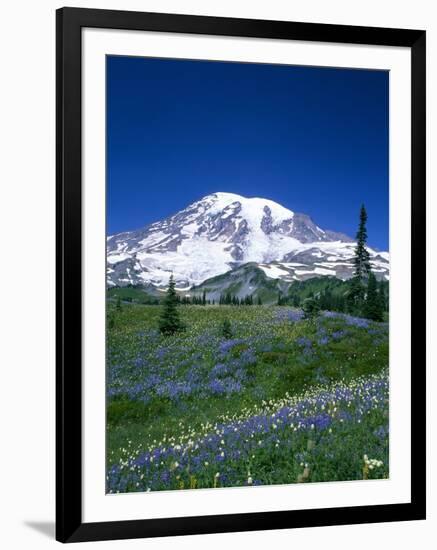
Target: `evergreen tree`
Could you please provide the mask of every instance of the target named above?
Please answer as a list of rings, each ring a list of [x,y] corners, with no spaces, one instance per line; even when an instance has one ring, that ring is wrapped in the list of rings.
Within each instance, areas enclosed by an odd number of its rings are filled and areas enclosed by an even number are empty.
[[[257,301],[257,305],[261,306],[262,305],[262,301],[261,296],[258,296]]]
[[[202,305],[204,305],[205,307],[206,303],[206,292],[204,289],[202,296]]]
[[[232,327],[230,322],[228,318],[225,318],[222,324],[221,330],[223,337],[227,339],[231,339],[232,337]]]
[[[320,296],[320,306],[322,310],[329,310],[333,309],[333,297],[330,289],[326,288]]]
[[[110,330],[114,328],[115,326],[115,322],[114,315],[112,314],[108,314],[107,319],[107,326]]]
[[[121,311],[122,309],[121,300],[120,296],[117,296],[116,305],[116,309],[117,311]]]
[[[319,301],[312,297],[308,297],[310,298],[306,298],[303,302],[302,307],[304,313],[304,317],[305,319],[309,319],[311,320],[318,316],[318,315],[320,311],[320,306]]]
[[[366,317],[375,321],[383,321],[383,306],[381,300],[380,295],[377,288],[377,282],[375,276],[372,271],[370,271],[368,281],[367,292],[366,299],[363,312]]]
[[[333,309],[336,311],[342,312],[346,312],[346,299],[344,295],[339,295],[341,296],[338,296],[336,301],[335,306]]]
[[[163,307],[159,323],[159,329],[162,334],[169,335],[179,331],[183,329],[183,325],[180,319],[177,307],[178,305],[178,301],[175,286],[175,282],[172,274],[169,281],[169,286],[163,303]]]
[[[388,297],[387,292],[388,288],[386,282],[382,279],[379,283],[378,288],[378,292],[381,305],[382,308],[384,312],[389,310],[388,309]]]
[[[351,280],[347,301],[347,308],[350,313],[358,315],[364,306],[365,288],[364,283],[366,282],[371,270],[370,267],[370,258],[369,253],[366,248],[367,238],[367,230],[366,226],[367,220],[367,213],[363,204],[360,209],[359,226],[356,235],[357,244],[355,249],[355,253],[353,261],[354,265],[354,274]]]
[[[360,210],[360,217],[358,230],[356,236],[357,245],[355,250],[354,265],[355,269],[354,276],[361,281],[367,278],[370,272],[370,258],[368,250],[366,249],[367,237],[367,230],[366,226],[367,220],[367,213],[363,204]]]
[[[365,288],[362,281],[358,277],[354,276],[350,281],[349,290],[347,297],[347,304],[346,308],[348,313],[352,314],[357,315],[359,314],[364,304]]]

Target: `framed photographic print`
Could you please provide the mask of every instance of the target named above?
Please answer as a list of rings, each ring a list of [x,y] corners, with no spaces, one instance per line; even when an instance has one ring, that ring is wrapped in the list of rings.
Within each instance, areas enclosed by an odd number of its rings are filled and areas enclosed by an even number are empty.
[[[419,519],[425,518],[425,31],[68,8],[57,11],[57,540],[67,542]]]

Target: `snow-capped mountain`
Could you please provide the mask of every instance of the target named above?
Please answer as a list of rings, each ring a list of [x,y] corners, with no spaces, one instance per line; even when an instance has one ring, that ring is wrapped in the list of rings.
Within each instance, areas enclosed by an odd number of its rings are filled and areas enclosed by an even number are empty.
[[[332,275],[342,279],[348,279],[353,273],[352,260],[355,248],[354,240],[343,234],[321,229],[307,215],[294,212],[268,199],[243,197],[232,193],[217,192],[191,204],[173,216],[147,226],[140,230],[116,234],[107,238],[107,286],[138,284],[166,289],[170,273],[174,274],[178,289],[188,289],[201,284],[206,280],[229,271],[249,262],[256,264],[270,278],[291,281],[323,275]],[[389,278],[389,261],[388,252],[380,252],[369,248],[372,267],[378,278]]]

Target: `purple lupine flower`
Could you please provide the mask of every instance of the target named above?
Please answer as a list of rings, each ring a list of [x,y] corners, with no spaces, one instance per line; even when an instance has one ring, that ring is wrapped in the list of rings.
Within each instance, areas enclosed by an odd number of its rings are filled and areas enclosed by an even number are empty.
[[[309,348],[312,346],[312,342],[309,338],[305,337],[300,337],[296,339],[296,344],[303,347],[308,348]]]

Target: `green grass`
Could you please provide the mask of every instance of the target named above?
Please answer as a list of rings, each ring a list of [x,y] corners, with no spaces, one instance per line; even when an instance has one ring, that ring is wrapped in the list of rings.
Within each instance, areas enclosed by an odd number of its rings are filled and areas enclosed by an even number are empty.
[[[118,297],[123,301],[127,301],[139,304],[150,304],[155,302],[156,298],[152,296],[139,287],[130,286],[132,287],[123,287],[111,288],[107,290],[107,295],[108,299],[116,301]]]
[[[178,308],[187,330],[174,336],[166,337],[160,336],[157,331],[160,307],[123,304],[122,311],[117,311],[110,305],[115,324],[108,334],[108,373],[109,387],[117,391],[108,398],[107,419],[108,466],[117,462],[123,457],[125,448],[149,448],[171,438],[177,438],[180,432],[189,428],[195,432],[225,416],[234,417],[259,406],[259,402],[282,399],[286,394],[293,396],[317,385],[343,381],[347,383],[359,377],[381,373],[388,365],[387,325],[371,323],[365,328],[348,325],[343,318],[320,318],[315,321],[294,322],[281,317],[292,309],[279,307],[185,306]],[[160,382],[175,384],[189,380],[194,368],[207,387],[212,370],[218,364],[230,365],[238,373],[225,379],[242,380],[241,389],[216,395],[212,392],[199,390],[174,398],[168,395],[160,395]],[[218,351],[224,341],[220,331],[224,319],[230,319],[234,338],[239,341],[222,359]],[[154,377],[158,377],[158,383],[142,386]],[[131,393],[138,386],[144,389]],[[335,338],[342,330],[345,335]]]

